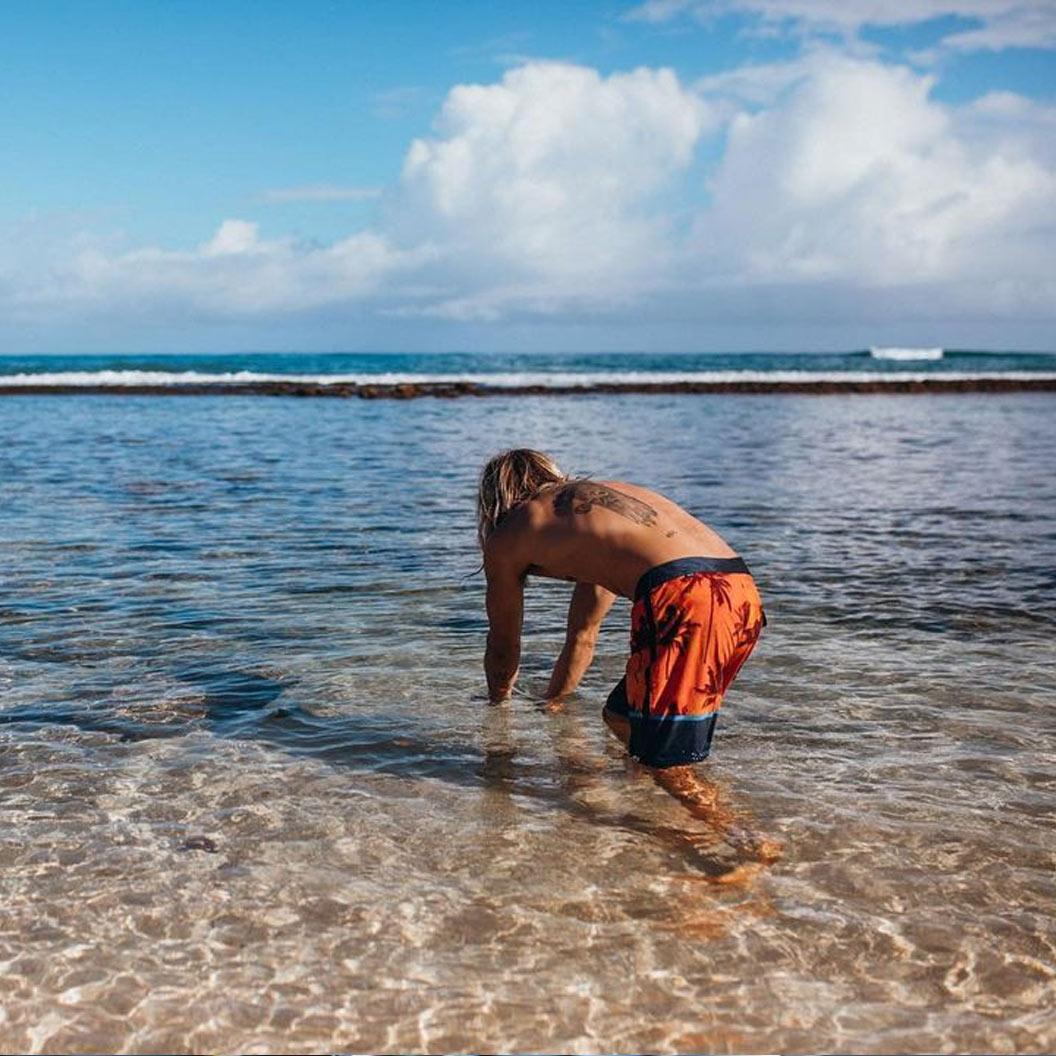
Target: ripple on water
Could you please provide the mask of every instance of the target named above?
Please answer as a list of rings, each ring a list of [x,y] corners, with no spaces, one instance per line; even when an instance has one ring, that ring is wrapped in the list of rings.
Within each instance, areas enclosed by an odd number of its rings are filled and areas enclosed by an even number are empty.
[[[0,867],[6,896],[0,938],[3,1051],[499,1051],[1044,1052],[1056,1044],[1052,708],[1056,482],[1040,471],[1056,454],[1050,396],[877,399],[618,397],[376,405],[296,400],[35,399],[4,405],[0,450],[20,452],[3,480],[5,548],[0,549]],[[578,700],[556,715],[536,707],[562,636],[567,586],[530,583],[521,694],[508,709],[485,705],[479,671],[484,622],[471,510],[476,468],[493,448],[517,442],[549,448],[569,469],[649,481],[702,512],[747,556],[760,582],[771,625],[729,698],[706,772],[745,824],[783,840],[783,859],[742,886],[720,884],[737,852],[628,763],[598,723],[597,708],[622,669],[628,606],[615,607]]]

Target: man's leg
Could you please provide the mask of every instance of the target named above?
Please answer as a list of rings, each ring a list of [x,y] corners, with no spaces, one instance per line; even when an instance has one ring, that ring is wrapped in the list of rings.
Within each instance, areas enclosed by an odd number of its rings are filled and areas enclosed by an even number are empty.
[[[724,800],[718,786],[698,773],[692,764],[657,769],[648,768],[655,782],[679,802],[694,816],[704,821],[732,847],[761,862],[769,864],[780,859],[783,848],[780,842],[744,827]]]
[[[717,785],[700,775],[691,764],[664,768],[644,766],[658,786],[678,801],[695,817],[707,823],[711,829],[731,846],[745,852],[758,861],[770,863],[780,859],[782,847],[779,842],[745,828],[739,824],[733,811],[727,806]],[[602,711],[603,720],[614,736],[628,749],[630,740],[630,721],[607,704]]]
[[[631,731],[630,721],[628,717],[630,707],[627,694],[626,684],[627,680],[625,675],[614,687],[610,693],[603,708],[602,715],[604,722],[625,748],[629,750]]]
[[[618,714],[607,706],[602,709],[603,721],[616,738],[622,743],[625,748],[629,748],[630,738],[630,723],[627,718]]]

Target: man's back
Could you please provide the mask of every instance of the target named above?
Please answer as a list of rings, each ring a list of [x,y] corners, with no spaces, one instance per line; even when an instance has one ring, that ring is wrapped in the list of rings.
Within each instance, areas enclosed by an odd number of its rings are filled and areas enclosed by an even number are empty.
[[[632,597],[639,578],[652,567],[683,557],[735,557],[735,553],[716,532],[658,493],[623,481],[572,480],[542,488],[534,497],[514,508],[490,536],[485,547],[485,567],[491,572],[503,572],[505,577],[534,574],[598,585],[625,597]]]

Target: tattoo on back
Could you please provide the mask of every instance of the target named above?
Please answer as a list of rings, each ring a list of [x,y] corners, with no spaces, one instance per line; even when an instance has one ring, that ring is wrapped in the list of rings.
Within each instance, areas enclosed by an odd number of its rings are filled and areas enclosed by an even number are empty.
[[[603,485],[587,482],[577,482],[562,487],[554,497],[553,506],[555,513],[561,516],[569,516],[575,514],[588,514],[596,506],[609,510],[643,526],[656,526],[657,514],[654,509],[642,501]]]

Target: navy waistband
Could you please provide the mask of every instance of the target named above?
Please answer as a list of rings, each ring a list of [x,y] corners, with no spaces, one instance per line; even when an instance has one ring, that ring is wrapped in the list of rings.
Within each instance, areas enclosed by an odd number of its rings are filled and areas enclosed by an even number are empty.
[[[642,575],[636,585],[634,597],[635,602],[649,593],[659,585],[672,579],[701,572],[736,573],[750,574],[748,567],[741,557],[724,558],[712,557],[685,557],[663,563],[651,569]]]

